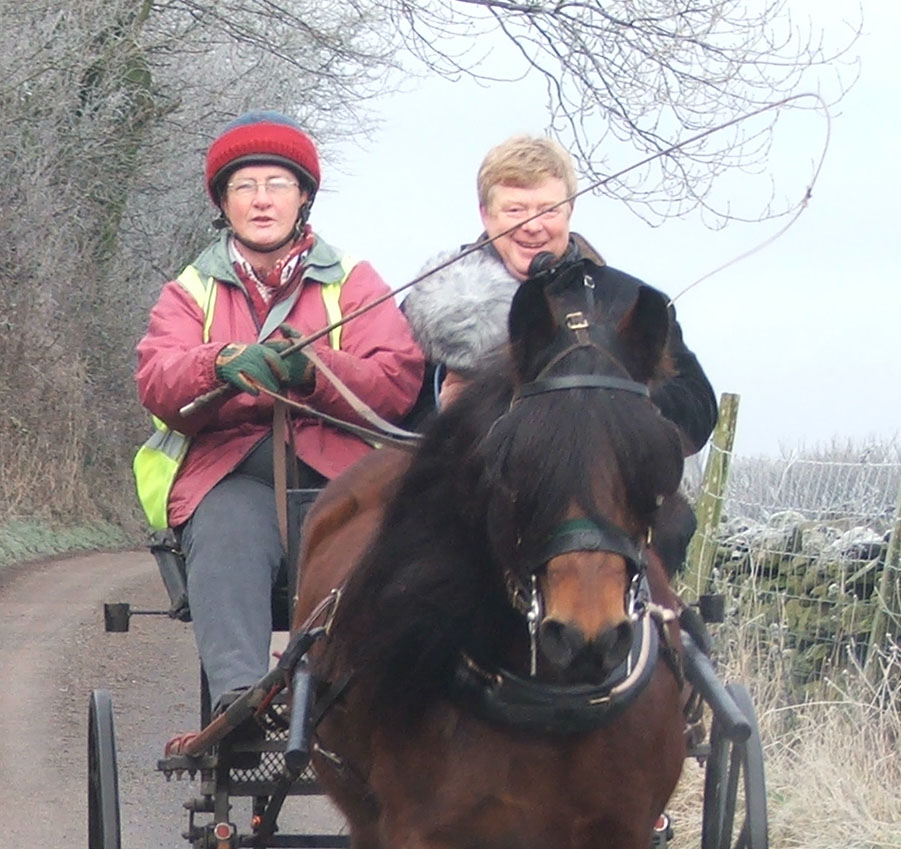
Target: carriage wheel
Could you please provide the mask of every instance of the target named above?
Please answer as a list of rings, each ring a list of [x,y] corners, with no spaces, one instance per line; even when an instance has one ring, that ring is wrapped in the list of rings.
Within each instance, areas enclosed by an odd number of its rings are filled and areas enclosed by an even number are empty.
[[[703,806],[702,849],[768,849],[768,830],[765,785],[762,748],[753,705],[747,690],[743,685],[734,683],[726,686],[728,691],[751,725],[751,734],[747,741],[739,743],[729,740],[714,716],[710,736],[710,754],[707,760]]]
[[[119,798],[112,700],[107,690],[93,690],[90,698],[88,727],[88,849],[121,849]]]

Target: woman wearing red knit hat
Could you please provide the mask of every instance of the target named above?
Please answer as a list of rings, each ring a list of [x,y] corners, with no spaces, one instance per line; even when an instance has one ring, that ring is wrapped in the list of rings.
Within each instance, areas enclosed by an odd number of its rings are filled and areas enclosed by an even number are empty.
[[[152,528],[174,528],[185,556],[190,605],[199,651],[214,703],[226,692],[252,685],[268,671],[271,629],[270,593],[285,556],[277,519],[273,483],[272,400],[257,390],[258,385],[281,393],[338,419],[366,425],[340,392],[315,369],[303,350],[281,357],[294,333],[311,334],[390,291],[369,262],[356,262],[320,238],[307,221],[322,175],[315,145],[293,119],[274,111],[252,111],[230,122],[208,148],[205,173],[207,190],[220,212],[221,235],[164,288],[150,314],[149,329],[138,345],[137,384],[141,401],[158,422],[158,430],[137,454],[135,468],[138,492]],[[382,418],[399,422],[415,401],[423,375],[423,358],[394,299],[390,298],[312,344],[325,366]],[[300,469],[300,487],[321,486],[371,449],[360,438],[316,418],[294,417],[293,443]],[[182,411],[193,399],[223,387],[230,390],[188,415]]]

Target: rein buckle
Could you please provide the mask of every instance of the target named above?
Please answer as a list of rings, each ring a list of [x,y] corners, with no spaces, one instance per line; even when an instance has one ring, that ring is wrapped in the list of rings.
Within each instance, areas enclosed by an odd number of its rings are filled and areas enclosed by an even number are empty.
[[[589,327],[589,323],[583,312],[578,311],[566,314],[565,319],[565,324],[568,329],[572,331],[587,329]]]

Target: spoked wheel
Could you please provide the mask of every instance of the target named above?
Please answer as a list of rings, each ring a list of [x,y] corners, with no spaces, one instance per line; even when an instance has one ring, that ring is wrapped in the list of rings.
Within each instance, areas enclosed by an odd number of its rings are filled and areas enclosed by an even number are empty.
[[[109,692],[105,690],[93,690],[90,698],[88,727],[88,849],[121,849],[119,797],[112,701]]]
[[[750,737],[744,742],[734,742],[724,735],[722,728],[714,716],[710,734],[710,754],[707,760],[703,808],[702,849],[768,849],[768,828],[762,746],[753,705],[747,690],[742,684],[732,683],[726,687],[736,704],[748,720],[751,727]]]

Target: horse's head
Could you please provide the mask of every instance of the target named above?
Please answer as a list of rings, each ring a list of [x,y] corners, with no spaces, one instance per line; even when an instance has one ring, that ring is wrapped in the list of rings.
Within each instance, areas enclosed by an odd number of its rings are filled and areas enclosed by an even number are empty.
[[[662,369],[669,323],[664,296],[646,286],[638,286],[629,306],[614,322],[593,291],[599,268],[584,260],[523,282],[512,303],[509,322],[515,393],[509,410],[495,423],[484,442],[489,532],[512,602],[533,622],[533,641],[540,650],[540,669],[551,677],[566,682],[598,682],[624,659],[632,644],[633,624],[646,600],[644,552],[653,515],[662,500],[678,488],[682,470],[682,452],[676,428],[661,416],[649,397],[647,385]]]
[[[650,287],[635,282],[634,293],[626,285],[622,292],[596,291],[596,283],[603,273],[597,265],[587,259],[544,268],[540,260],[550,254],[539,254],[532,268],[543,269],[520,286],[511,305],[509,317],[509,333],[517,380],[521,383],[533,380],[561,350],[578,344],[588,348],[587,342],[606,353],[607,365],[601,367],[604,373],[618,364],[623,375],[645,385],[662,376],[668,365],[665,352],[669,328],[668,308],[664,296]],[[629,303],[621,309],[609,301],[621,299]],[[594,361],[585,364],[588,369],[598,368]]]

